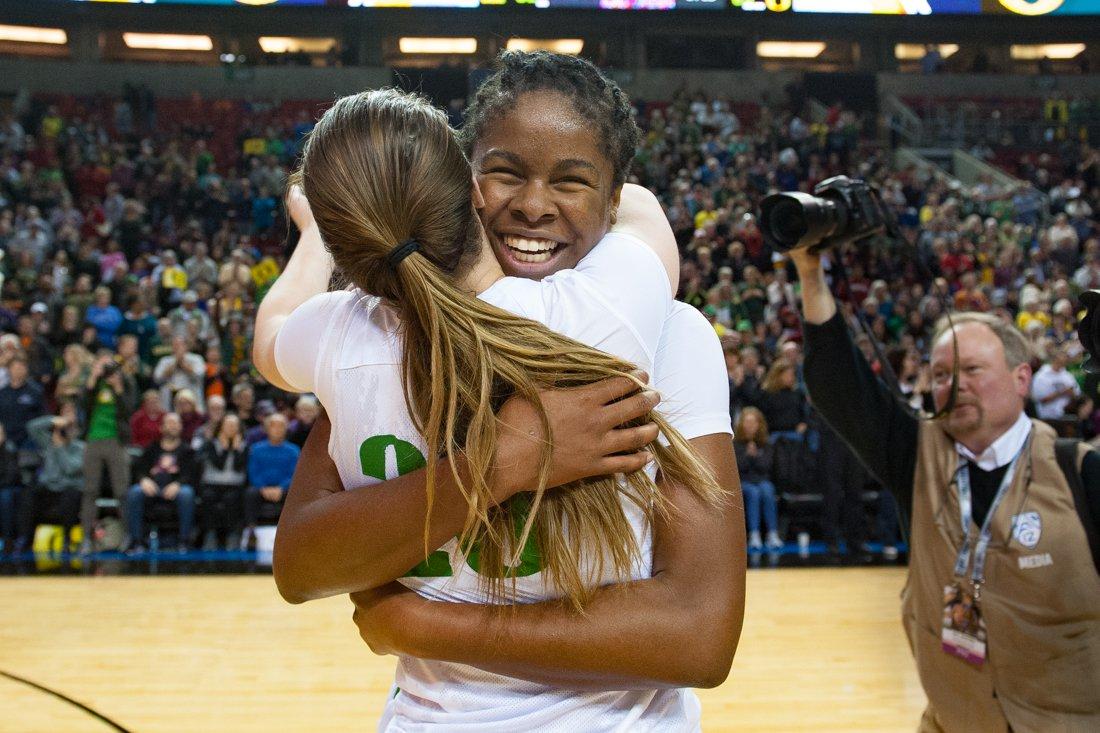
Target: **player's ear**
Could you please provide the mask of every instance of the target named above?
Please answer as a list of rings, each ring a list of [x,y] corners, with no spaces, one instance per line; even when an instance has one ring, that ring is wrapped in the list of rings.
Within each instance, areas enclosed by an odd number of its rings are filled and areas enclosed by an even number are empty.
[[[610,226],[614,226],[617,221],[617,215],[623,189],[621,184],[614,192],[609,203],[609,218]]]
[[[472,176],[473,187],[472,185],[472,202],[475,209],[480,210],[485,207],[485,201],[479,185],[476,176]]]

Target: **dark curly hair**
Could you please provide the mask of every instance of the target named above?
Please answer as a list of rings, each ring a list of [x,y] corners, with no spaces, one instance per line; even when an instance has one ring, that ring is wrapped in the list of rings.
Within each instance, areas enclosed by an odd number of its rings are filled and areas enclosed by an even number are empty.
[[[465,113],[463,127],[459,134],[461,143],[467,155],[471,157],[476,142],[484,133],[487,124],[512,110],[518,98],[524,93],[550,90],[559,92],[570,99],[577,114],[597,127],[601,149],[614,167],[614,182],[616,187],[626,182],[640,138],[640,132],[633,115],[629,99],[616,83],[603,75],[595,65],[580,58],[543,51],[528,52],[506,51],[499,55],[494,64],[494,73],[482,84]]]

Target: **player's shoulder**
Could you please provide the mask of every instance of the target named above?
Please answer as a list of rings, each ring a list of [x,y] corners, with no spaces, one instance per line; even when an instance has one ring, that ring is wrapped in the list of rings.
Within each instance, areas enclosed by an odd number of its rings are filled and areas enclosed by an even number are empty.
[[[315,320],[325,322],[341,313],[349,313],[353,308],[365,295],[359,290],[347,289],[320,293],[313,296],[298,306],[291,314],[291,318],[301,321],[311,321]]]
[[[696,392],[709,390],[716,384],[727,390],[726,369],[720,341],[712,326],[698,310],[685,303],[675,301],[662,327],[655,362],[656,379],[662,392],[677,392],[681,390]]]
[[[702,313],[691,305],[678,301],[673,301],[663,324],[659,343],[662,350],[669,348],[693,348],[697,351],[701,349],[721,352],[721,346],[714,328]]]
[[[666,308],[671,299],[668,293],[667,274],[664,266],[655,251],[642,239],[630,232],[614,231],[605,234],[574,268],[561,269],[535,284],[551,291],[570,292],[587,297],[592,293],[598,294],[600,302],[597,307],[613,306],[628,301],[638,301]]]
[[[729,410],[729,385],[720,340],[712,326],[698,310],[688,304],[675,301],[663,325],[654,371],[654,384],[663,397],[660,408],[676,429],[689,439],[711,434],[732,434]]]
[[[586,278],[573,269],[564,269],[537,280],[509,276],[503,277],[478,296],[485,301],[519,316],[542,322],[552,327],[560,321],[564,311],[571,313],[590,311],[594,313],[606,309],[598,292]]]
[[[633,233],[624,231],[609,231],[599,241],[578,264],[576,268],[576,272],[584,272],[597,268],[602,268],[605,264],[613,266],[615,272],[621,273],[625,271],[635,274],[642,272],[652,272],[655,278],[659,273],[662,277],[667,277],[664,266],[656,252],[645,240]],[[567,269],[558,274],[572,272]]]
[[[379,298],[357,289],[349,289],[321,294],[313,297],[302,306],[316,331],[324,336],[319,345],[336,369],[344,369],[379,363],[396,363],[400,362],[399,320],[396,313]]]
[[[665,328],[672,327],[691,330],[695,334],[707,333],[716,337],[714,329],[704,315],[696,308],[685,302],[674,300],[671,305],[665,320]]]
[[[643,238],[634,233],[620,230],[613,230],[607,232],[598,242],[597,247],[640,246],[645,247],[647,250],[652,251]]]
[[[543,281],[535,281],[512,276],[505,276],[496,281],[487,289],[478,295],[479,299],[489,304],[519,316],[536,320],[543,320],[540,315],[543,293],[546,287]]]

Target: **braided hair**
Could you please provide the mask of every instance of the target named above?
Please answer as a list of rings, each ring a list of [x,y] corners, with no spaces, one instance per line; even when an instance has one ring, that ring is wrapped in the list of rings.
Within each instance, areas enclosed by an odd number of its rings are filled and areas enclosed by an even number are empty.
[[[520,95],[528,92],[555,91],[570,99],[576,113],[596,126],[601,150],[614,167],[614,183],[617,188],[626,181],[640,138],[640,132],[633,115],[629,99],[616,83],[607,77],[593,64],[577,57],[542,51],[529,52],[505,51],[499,55],[494,64],[494,73],[482,84],[464,115],[464,125],[458,136],[466,154],[472,158],[473,149],[491,121],[511,111]]]

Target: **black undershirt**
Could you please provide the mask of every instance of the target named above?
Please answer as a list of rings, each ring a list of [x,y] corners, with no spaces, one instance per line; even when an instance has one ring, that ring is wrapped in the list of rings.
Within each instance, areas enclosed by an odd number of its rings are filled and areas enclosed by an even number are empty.
[[[987,514],[1009,465],[1002,466],[990,471],[983,470],[974,463],[969,460],[969,474],[971,486],[972,515],[974,523],[979,527],[983,525]]]
[[[870,471],[896,496],[899,506],[907,513],[911,511],[917,451],[918,421],[874,374],[853,341],[839,313],[822,325],[804,324],[804,340],[805,354],[804,377],[810,399],[819,413],[852,448]],[[971,462],[970,473],[974,522],[981,526],[1007,468],[1003,466],[991,471],[984,471]],[[1081,476],[1092,517],[1100,517],[1100,452],[1090,451],[1083,462]]]

